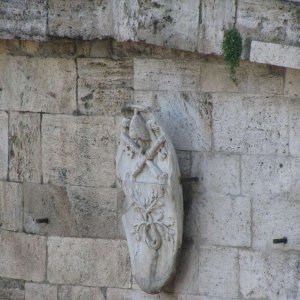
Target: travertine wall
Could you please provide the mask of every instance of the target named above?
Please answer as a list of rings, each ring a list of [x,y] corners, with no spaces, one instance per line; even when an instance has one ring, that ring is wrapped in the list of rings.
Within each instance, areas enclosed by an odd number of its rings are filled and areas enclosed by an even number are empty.
[[[221,58],[168,49],[138,43],[120,43],[112,40],[86,41],[55,40],[43,42],[13,41],[0,41],[0,225],[0,299],[98,300],[153,299],[170,300],[300,299],[300,238],[299,229],[300,161],[300,90],[299,85],[300,71],[252,63],[244,61],[238,71],[238,86],[232,83]],[[184,183],[184,242],[176,277],[163,294],[152,296],[143,294],[132,280],[127,247],[120,219],[123,209],[121,192],[117,189],[115,179],[115,158],[122,107],[131,101],[154,107],[173,140],[178,155],[182,177],[199,176],[199,183]],[[272,245],[272,239],[285,236],[290,239],[287,245]],[[37,223],[39,218],[49,218],[49,224]]]

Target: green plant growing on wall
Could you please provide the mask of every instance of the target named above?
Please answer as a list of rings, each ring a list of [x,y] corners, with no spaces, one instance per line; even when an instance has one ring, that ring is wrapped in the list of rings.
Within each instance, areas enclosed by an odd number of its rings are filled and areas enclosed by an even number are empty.
[[[230,77],[235,84],[237,83],[236,72],[236,70],[240,63],[240,59],[242,51],[242,38],[239,32],[234,28],[225,32],[222,47],[224,58],[225,63],[229,66]]]

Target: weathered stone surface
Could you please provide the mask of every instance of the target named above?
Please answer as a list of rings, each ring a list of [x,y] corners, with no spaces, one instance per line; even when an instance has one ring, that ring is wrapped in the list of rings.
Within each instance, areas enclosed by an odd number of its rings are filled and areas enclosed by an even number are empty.
[[[112,185],[115,179],[114,165],[115,155],[115,126],[113,117],[95,117],[73,116],[49,115],[43,115],[42,129],[43,137],[42,143],[43,159],[43,174],[45,183],[51,183],[61,185],[67,183],[75,185],[96,186],[108,186]]]
[[[23,279],[29,281],[41,282],[45,279],[46,265],[46,238],[39,236],[27,235],[23,233],[16,233],[5,231],[0,232],[0,276],[18,279]]]
[[[2,87],[3,89],[1,96],[0,109],[7,110],[12,110],[57,113],[73,113],[76,108],[76,69],[74,60],[62,58],[33,58],[23,57],[7,56],[5,61]]]
[[[85,39],[94,39],[98,38],[100,39],[113,36],[113,24],[112,5],[112,1],[104,0],[81,1],[81,0],[70,1],[50,0],[48,3],[48,17],[49,35],[54,36]]]
[[[86,287],[78,286],[59,286],[58,289],[58,300],[105,300],[104,296],[100,290],[99,288]]]
[[[23,300],[25,299],[24,286],[24,282],[23,280],[19,280],[7,278],[0,278],[0,299],[7,300]]]
[[[256,41],[252,41],[251,45],[250,56],[250,61],[259,63],[268,64],[285,67],[290,68],[300,69],[300,63],[299,59],[300,51],[300,47],[296,47],[285,45],[270,43],[260,42]],[[299,24],[299,30],[300,28],[300,22]]]
[[[161,296],[157,295],[153,295],[147,294],[141,291],[137,290],[118,289],[114,288],[109,288],[107,291],[107,300],[159,300]]]
[[[281,300],[286,299],[299,299],[299,263],[300,263],[298,255],[288,255],[277,253],[270,253],[256,252],[241,250],[240,253],[240,284],[242,296],[243,296],[247,299],[260,299],[264,298]]]
[[[184,177],[187,178],[191,176],[192,158],[191,152],[189,151],[185,151],[177,150],[176,153],[179,165],[181,177],[184,178]]]
[[[300,153],[300,143],[299,139],[300,121],[300,103],[299,99],[295,99],[290,101],[290,116],[289,120],[290,126],[289,131],[289,145],[290,153],[293,155],[299,155]],[[299,85],[299,82],[296,84]]]
[[[0,227],[3,229],[15,231],[21,231],[23,227],[23,219],[22,196],[22,185],[18,183],[6,182],[2,181],[4,182],[0,182]]]
[[[239,268],[238,263],[238,251],[233,248],[211,248],[206,249],[200,249],[200,258],[199,271],[200,275],[199,286],[199,293],[209,296],[216,296],[223,297],[226,299],[231,298],[238,298],[238,272]]]
[[[236,297],[235,299],[226,297],[226,298],[215,297],[205,296],[186,294],[177,294],[161,293],[160,296],[160,300],[236,300]]]
[[[121,110],[124,105],[132,102],[133,94],[132,88],[133,84],[133,64],[132,60],[92,59],[78,59],[78,93],[79,111],[83,114],[96,114],[111,115],[120,114]]]
[[[185,213],[186,217],[185,232],[185,237],[193,238],[198,245],[210,245],[233,246],[238,246],[242,247],[251,245],[251,233],[250,229],[251,225],[251,206],[249,197],[243,196],[229,196],[221,194],[209,194],[205,195],[201,194],[193,194],[193,200],[187,207]]]
[[[224,31],[232,27],[235,22],[235,17],[236,1],[232,0],[202,0],[202,4],[201,11],[202,15],[199,24],[199,33],[197,49],[198,52],[208,54],[213,53],[218,54],[222,54],[221,46],[223,41]]]
[[[200,83],[200,63],[194,61],[161,59],[152,59],[134,58],[134,90],[151,90],[155,91],[159,90],[164,91],[197,91]]]
[[[106,40],[101,40],[85,41],[77,40],[76,43],[76,53],[78,57],[100,58],[109,57],[111,56],[111,47],[112,41],[108,40],[104,39]]]
[[[80,236],[87,237],[110,238],[114,239],[118,238],[118,227],[117,198],[117,193],[116,189],[108,188],[97,188],[77,187],[73,186],[68,188],[69,201],[71,202],[72,210]]]
[[[0,161],[0,179],[7,179],[8,169],[8,114],[5,112],[0,111]]]
[[[300,78],[300,70],[292,69],[286,69],[285,71],[285,75],[284,94],[285,96],[294,97],[300,98],[300,84],[299,86]]]
[[[117,287],[126,288],[130,287],[131,276],[129,258],[126,242],[122,241],[106,240],[80,239],[70,238],[48,237],[48,266],[47,275],[50,283],[96,286]]]
[[[213,132],[215,148],[218,151],[258,154],[288,154],[288,111],[289,103],[285,98],[275,97],[247,95],[225,94],[213,94]]]
[[[243,1],[238,1],[236,26],[242,35],[245,42],[246,38],[250,38],[253,40],[279,42],[287,44],[296,44],[299,39],[300,26],[299,15],[299,5],[296,4],[289,1],[279,1],[257,0],[241,0]]]
[[[193,152],[192,155],[192,176],[196,176],[199,177],[199,183],[196,183],[193,185],[198,187],[197,190],[202,193],[216,193],[221,194],[240,195],[240,157],[237,155],[233,155],[205,153]]]
[[[11,39],[16,38],[29,39],[42,40],[46,38],[47,18],[47,0],[33,0],[29,1],[15,0],[2,0],[0,8],[0,39]]]
[[[9,176],[10,180],[18,181],[39,182],[41,181],[41,134],[40,130],[41,126],[41,118],[40,114],[34,113],[10,112],[9,131]]]
[[[46,284],[29,283],[25,283],[25,300],[57,300],[57,287]]]
[[[242,61],[239,68],[237,70],[237,85],[230,79],[228,67],[223,64],[217,63],[206,63],[201,65],[201,86],[200,90],[203,92],[240,92],[256,94],[283,94],[283,78],[284,72],[283,68],[273,67],[268,65],[256,64]]]
[[[171,91],[157,92],[149,92],[135,91],[135,102],[141,104],[150,106],[154,109],[166,131],[167,131],[171,138],[175,148],[178,150],[194,150],[199,151],[210,150],[211,144],[211,116],[212,106],[208,95],[191,92],[176,92]]]

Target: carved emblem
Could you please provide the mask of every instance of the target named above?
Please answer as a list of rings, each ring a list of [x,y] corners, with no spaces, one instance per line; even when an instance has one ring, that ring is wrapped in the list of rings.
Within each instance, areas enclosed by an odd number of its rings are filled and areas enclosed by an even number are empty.
[[[158,119],[150,109],[133,105],[129,107],[131,114],[122,120],[122,131],[116,160],[117,166],[117,175],[125,195],[127,209],[122,218],[123,223],[128,243],[131,260],[133,276],[143,291],[150,293],[158,293],[168,281],[175,271],[176,257],[181,246],[183,210],[182,205],[182,190],[180,184],[180,174],[176,154],[171,141]]]

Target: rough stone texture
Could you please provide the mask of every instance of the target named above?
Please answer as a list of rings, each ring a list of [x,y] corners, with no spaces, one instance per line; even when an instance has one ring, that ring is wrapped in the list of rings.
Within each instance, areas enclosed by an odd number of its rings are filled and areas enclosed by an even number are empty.
[[[259,64],[256,64],[242,61],[239,68],[237,70],[237,85],[230,79],[228,67],[223,64],[217,62],[215,63],[206,63],[201,65],[201,79],[200,90],[203,92],[228,92],[232,93],[239,92],[255,94],[283,94],[283,78],[284,73],[282,68]]]
[[[260,63],[273,65],[285,67],[290,68],[300,69],[300,63],[299,59],[300,51],[300,47],[296,47],[278,44],[261,42],[256,41],[252,41],[251,45],[250,56],[250,61]],[[299,11],[300,14],[300,8]],[[299,26],[300,29],[300,23]]]
[[[5,180],[7,179],[8,169],[8,114],[5,112],[0,111],[0,142],[1,140],[0,147],[0,179]]]
[[[289,102],[282,98],[263,96],[227,94],[213,94],[213,132],[215,148],[218,151],[250,153],[253,154],[288,154],[288,114]]]
[[[132,60],[93,59],[78,59],[78,90],[79,112],[83,114],[96,114],[111,115],[120,114],[122,108],[125,104],[132,103],[133,99],[133,93],[132,89],[133,83],[133,65]]]
[[[126,288],[130,287],[131,276],[129,258],[126,242],[122,241],[104,240],[82,239],[68,238],[48,237],[48,264],[47,275],[50,283],[84,285],[92,286],[121,287]]]
[[[9,176],[10,180],[18,181],[39,182],[41,181],[41,133],[40,129],[41,125],[41,118],[40,114],[34,113],[11,112],[9,122]]]
[[[211,144],[211,114],[212,108],[210,100],[207,95],[193,92],[175,92],[171,91],[153,92],[149,92],[135,91],[135,102],[141,104],[153,107],[161,122],[170,136],[175,148],[179,150],[193,150],[197,151],[210,150]]]
[[[104,296],[100,290],[100,288],[85,287],[79,286],[59,286],[58,291],[58,300],[106,300]]]
[[[281,300],[286,299],[299,299],[299,255],[288,255],[277,253],[269,253],[255,252],[244,250],[240,250],[240,283],[242,295],[247,299],[260,299],[264,298]]]
[[[289,119],[290,117],[289,140],[289,145],[290,153],[293,155],[299,155],[300,153],[300,143],[299,139],[300,121],[300,104],[299,99],[295,99],[290,102],[290,114]],[[298,84],[299,86],[299,81]]]
[[[9,39],[18,38],[27,39],[42,40],[46,38],[47,16],[47,0],[33,0],[29,1],[17,0],[2,0],[0,6],[0,39]]]
[[[290,97],[294,97],[299,98],[300,96],[300,84],[299,86],[300,78],[300,70],[292,69],[286,69],[285,72],[285,80],[284,91],[284,95]]]
[[[72,1],[48,0],[48,10],[49,36],[55,36],[82,39],[94,39],[98,38],[113,37],[112,1],[106,0],[100,0],[84,1],[78,0]]]
[[[221,48],[224,35],[225,31],[232,27],[235,22],[236,0],[202,0],[201,14],[201,18],[199,24],[199,33],[197,49],[198,52],[208,54],[213,53],[218,54],[222,54],[222,50]]]
[[[46,265],[46,241],[45,237],[29,235],[22,233],[16,233],[5,231],[0,232],[0,276],[18,279],[23,279],[29,281],[41,282],[45,279]]]
[[[193,201],[188,205],[185,213],[186,217],[185,232],[185,236],[194,239],[197,244],[208,245],[235,246],[251,246],[251,233],[250,229],[251,223],[251,207],[249,197],[243,196],[226,196],[222,194],[212,194],[207,195],[199,194],[193,194]]]
[[[205,153],[201,154],[197,152],[192,152],[192,176],[199,176],[199,183],[195,183],[193,187],[198,187],[196,190],[202,193],[216,193],[221,194],[240,195],[240,159],[239,155],[232,155],[216,153],[216,154],[209,153]]]
[[[131,290],[121,289],[109,288],[107,291],[107,300],[159,300],[161,296],[157,295],[150,295],[138,290]]]
[[[0,182],[0,227],[3,229],[15,231],[21,231],[23,227],[23,223],[22,190],[22,185],[18,183],[6,182]]]
[[[200,275],[199,286],[199,293],[209,296],[215,296],[224,297],[225,299],[232,298],[238,298],[238,251],[233,248],[213,248],[209,249],[200,249],[200,258],[199,271]]]
[[[2,86],[3,90],[1,96],[0,109],[5,110],[9,110],[56,113],[73,113],[76,108],[76,69],[74,60],[62,58],[42,58],[34,57],[32,58],[24,57],[6,56],[3,68],[3,78]]]
[[[113,117],[90,117],[76,116],[44,115],[42,125],[42,130],[43,138],[42,142],[43,160],[43,174],[45,183],[51,183],[60,185],[67,183],[76,185],[95,186],[109,186],[113,184],[115,177],[114,165],[115,155],[115,127]]]
[[[22,280],[18,280],[6,278],[1,278],[0,276],[0,299],[7,300],[23,300],[25,299],[24,286],[24,281]]]
[[[57,300],[57,287],[46,284],[29,283],[25,283],[25,300]]]

